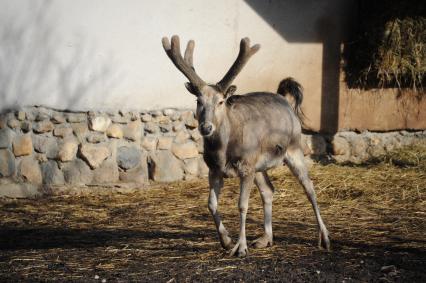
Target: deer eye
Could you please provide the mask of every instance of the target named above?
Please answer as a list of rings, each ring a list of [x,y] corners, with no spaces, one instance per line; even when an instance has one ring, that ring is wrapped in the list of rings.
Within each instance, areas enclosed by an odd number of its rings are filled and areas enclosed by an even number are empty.
[[[221,105],[225,102],[223,100],[219,102],[218,105]]]

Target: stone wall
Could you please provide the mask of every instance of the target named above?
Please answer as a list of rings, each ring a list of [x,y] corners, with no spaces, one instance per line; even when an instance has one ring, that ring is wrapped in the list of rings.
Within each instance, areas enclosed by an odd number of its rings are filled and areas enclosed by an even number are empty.
[[[59,111],[42,107],[31,107],[16,111],[4,112],[0,117],[0,190],[21,184],[43,187],[58,185],[79,185],[129,183],[145,184],[151,181],[166,182],[192,179],[207,176],[208,169],[202,159],[203,141],[197,129],[198,123],[192,111],[188,110],[167,109],[147,112],[73,112]],[[408,132],[377,133],[365,132],[360,134],[352,132],[342,132],[332,136],[325,136],[317,134],[303,135],[302,142],[305,156],[315,159],[332,158],[339,162],[349,161],[356,163],[381,154],[390,149],[416,143],[425,143],[426,131]]]

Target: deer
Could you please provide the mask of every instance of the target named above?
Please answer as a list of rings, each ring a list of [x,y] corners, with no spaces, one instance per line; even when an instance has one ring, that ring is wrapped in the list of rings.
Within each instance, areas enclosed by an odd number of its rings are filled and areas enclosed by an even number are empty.
[[[264,233],[252,243],[254,248],[264,248],[273,245],[272,220],[272,202],[275,189],[268,175],[267,170],[286,164],[292,173],[297,178],[313,208],[318,228],[318,246],[330,250],[329,233],[320,214],[312,181],[309,176],[301,145],[302,119],[301,105],[303,97],[302,86],[292,78],[283,79],[280,83],[277,93],[265,92],[253,92],[242,95],[235,95],[236,86],[231,84],[251,57],[261,48],[259,44],[251,46],[249,38],[243,38],[240,43],[239,52],[235,61],[221,80],[215,84],[206,83],[196,72],[193,63],[194,41],[189,39],[183,58],[180,49],[180,38],[174,34],[169,42],[168,37],[162,37],[162,45],[167,55],[175,66],[189,81],[185,85],[186,89],[197,98],[196,117],[199,123],[198,129],[203,138],[204,146],[203,158],[209,169],[208,179],[209,187],[208,208],[213,218],[220,243],[223,248],[230,251],[230,256],[246,257],[248,253],[246,234],[246,220],[251,189],[255,183],[259,191],[263,206],[264,219],[263,224]],[[238,206],[240,227],[238,241],[234,244],[223,222],[218,209],[219,196],[224,183],[224,178],[238,177],[240,182]],[[290,97],[294,103],[290,104]]]

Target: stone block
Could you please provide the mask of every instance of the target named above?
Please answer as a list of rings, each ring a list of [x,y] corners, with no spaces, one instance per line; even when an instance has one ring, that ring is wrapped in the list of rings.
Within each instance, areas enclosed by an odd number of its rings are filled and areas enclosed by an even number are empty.
[[[15,138],[13,142],[13,150],[15,157],[29,155],[32,153],[33,148],[31,136],[30,134],[26,134],[24,135],[20,135]]]
[[[164,150],[170,150],[172,146],[173,140],[175,138],[171,137],[164,136],[160,137],[158,139],[157,149]]]
[[[44,120],[39,122],[38,122],[33,125],[33,129],[35,133],[42,133],[51,132],[54,128],[54,127],[53,123],[48,120]]]
[[[111,158],[108,159],[104,161],[99,167],[94,170],[93,171],[93,178],[92,183],[98,184],[99,183],[115,183],[119,181],[119,170],[117,164],[115,160]]]
[[[117,153],[117,162],[119,167],[125,170],[128,170],[139,166],[141,161],[141,152],[138,148],[132,147],[123,146],[118,148]]]
[[[53,131],[53,134],[54,136],[64,138],[72,135],[73,134],[73,130],[70,126],[60,125],[61,126],[56,126]]]
[[[7,148],[11,148],[13,140],[16,134],[12,130],[7,127],[0,129],[0,149]]]
[[[173,144],[171,149],[173,154],[180,159],[182,159],[193,158],[198,157],[198,151],[197,146],[194,142],[190,141],[182,144],[175,143]]]
[[[105,132],[110,125],[111,124],[111,120],[109,117],[103,116],[94,116],[89,118],[89,129],[95,131],[101,132]]]
[[[181,180],[183,179],[184,173],[181,162],[171,153],[168,151],[161,150],[163,151],[157,151],[150,154],[149,170],[149,174],[151,178],[155,181],[162,182],[169,182]]]
[[[103,162],[103,161],[109,157],[111,153],[108,147],[100,145],[86,144],[84,144],[80,146],[79,152],[81,156],[88,164],[92,169],[98,168]]]
[[[138,119],[127,124],[128,125],[123,128],[123,137],[129,140],[134,141],[140,141],[143,134],[142,125],[140,121]]]
[[[93,179],[93,173],[89,166],[82,160],[80,159],[74,159],[74,160],[65,164],[62,169],[64,176],[65,181],[67,184],[78,185],[84,185],[91,184]]]
[[[42,184],[42,174],[38,161],[30,157],[26,157],[21,160],[21,161],[19,165],[19,173],[20,177],[22,177],[24,181],[34,184],[38,185]]]
[[[115,138],[119,139],[123,138],[123,131],[120,125],[115,124],[111,124],[108,128],[106,132],[107,136],[111,138]]]
[[[7,177],[11,176],[15,174],[16,167],[15,162],[15,158],[11,151],[7,149],[0,149],[0,177]]]
[[[187,128],[193,129],[198,127],[198,122],[195,118],[194,113],[191,111],[183,111],[181,115],[181,119],[185,124]]]
[[[78,143],[76,140],[72,139],[67,139],[60,143],[57,158],[60,161],[65,162],[73,160],[76,156],[76,155],[78,148]]]
[[[70,123],[77,123],[86,122],[87,118],[87,114],[83,113],[67,113],[66,116],[66,121]]]
[[[107,138],[105,134],[100,132],[89,132],[86,138],[87,142],[92,143],[99,143],[107,141]]]
[[[41,167],[43,179],[43,184],[50,185],[61,185],[65,184],[64,176],[62,171],[58,168],[58,166],[56,162],[52,160],[47,161],[43,163],[42,162]]]
[[[144,149],[148,151],[152,151],[156,149],[157,143],[157,138],[151,137],[144,137],[142,141],[141,145]]]
[[[57,141],[55,138],[38,135],[33,135],[32,138],[34,149],[37,152],[46,154],[46,157],[50,159],[55,159],[57,156],[59,150]]]

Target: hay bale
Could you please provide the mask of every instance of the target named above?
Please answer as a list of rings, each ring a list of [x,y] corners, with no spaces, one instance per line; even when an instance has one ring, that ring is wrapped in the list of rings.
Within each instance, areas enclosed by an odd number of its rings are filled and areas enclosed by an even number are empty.
[[[360,1],[358,30],[355,39],[346,45],[345,50],[346,68],[345,66],[346,79],[349,87],[366,89],[395,87],[400,88],[411,88],[419,95],[424,95],[423,86],[426,80],[426,4],[413,1],[367,1]]]

